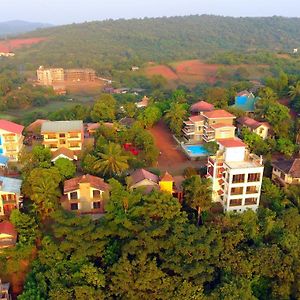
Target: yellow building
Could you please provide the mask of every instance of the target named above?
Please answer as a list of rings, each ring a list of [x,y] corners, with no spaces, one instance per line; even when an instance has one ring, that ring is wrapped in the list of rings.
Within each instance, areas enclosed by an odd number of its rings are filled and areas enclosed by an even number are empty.
[[[43,137],[43,144],[45,147],[49,147],[51,151],[55,151],[61,148],[66,148],[73,151],[81,151],[84,138],[84,130],[82,121],[47,121],[42,124],[41,129],[41,133]]]
[[[167,192],[171,194],[175,193],[174,192],[173,186],[174,184],[174,179],[172,175],[171,175],[167,172],[165,172],[164,176],[160,179],[159,184],[160,190],[163,191]]]
[[[17,161],[19,153],[23,147],[23,143],[24,137],[22,134],[24,127],[18,124],[5,120],[0,120],[0,154],[9,158],[9,160],[13,161]]]
[[[108,197],[109,189],[109,185],[101,178],[94,176],[88,174],[65,181],[64,186],[64,195],[62,199],[62,206],[67,210],[74,211],[80,213],[105,213],[105,201]]]

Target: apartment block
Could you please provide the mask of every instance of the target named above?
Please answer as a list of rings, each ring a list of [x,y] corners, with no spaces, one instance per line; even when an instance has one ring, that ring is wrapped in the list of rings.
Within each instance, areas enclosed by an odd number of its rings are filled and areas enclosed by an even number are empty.
[[[64,69],[62,68],[45,68],[42,66],[40,66],[37,71],[37,78],[38,82],[42,84],[42,85],[49,86],[53,85],[55,83],[60,83],[64,81]]]
[[[101,178],[87,174],[82,176],[70,179],[65,181],[64,186],[64,195],[62,199],[62,206],[67,210],[76,212],[81,213],[89,214],[94,213],[105,213],[105,201],[109,194],[109,185]]]
[[[19,153],[23,147],[23,143],[24,137],[22,134],[24,127],[18,124],[11,122],[7,120],[0,120],[0,155],[2,155],[8,157],[10,161],[17,161]]]
[[[233,122],[236,117],[228,112],[224,110],[212,110],[210,111],[200,112],[200,115],[195,115],[190,117],[188,121],[184,122],[185,126],[182,131],[186,140],[193,143],[204,141],[207,142],[215,141],[220,139],[233,138],[235,135],[235,127],[233,124]]]
[[[51,151],[55,151],[61,148],[66,148],[73,151],[81,151],[84,138],[84,129],[82,121],[77,120],[75,121],[48,121],[43,123],[41,127],[41,133],[43,137],[43,144],[45,147],[49,147]]]
[[[19,209],[19,205],[21,198],[21,188],[22,180],[13,178],[0,176],[0,216],[6,215],[10,215],[11,211],[15,209]]]
[[[88,69],[65,69],[64,74],[65,81],[74,81],[72,82],[81,81],[95,81],[96,79],[96,74],[95,70],[86,68]]]
[[[262,158],[250,153],[243,142],[237,138],[218,140],[219,150],[215,156],[210,156],[208,159],[207,177],[212,179],[213,201],[221,203],[225,212],[242,212],[248,209],[256,210],[258,208],[259,204],[263,174],[264,168]]]

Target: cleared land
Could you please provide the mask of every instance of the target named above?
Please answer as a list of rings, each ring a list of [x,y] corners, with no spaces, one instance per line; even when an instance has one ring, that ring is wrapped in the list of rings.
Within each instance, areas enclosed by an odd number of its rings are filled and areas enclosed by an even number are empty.
[[[146,76],[150,77],[154,75],[160,75],[167,79],[171,85],[175,83],[180,84],[184,84],[191,87],[195,85],[200,82],[213,84],[217,81],[217,77],[219,72],[224,72],[233,73],[239,68],[245,68],[249,75],[249,79],[258,79],[264,76],[268,75],[269,65],[233,65],[211,64],[206,63],[200,60],[187,60],[185,61],[174,62],[167,65],[148,65],[143,71]]]
[[[25,46],[29,46],[35,44],[37,44],[46,40],[46,38],[29,38],[25,39],[20,39],[4,40],[0,41],[0,52],[12,52],[17,49],[21,48]]]

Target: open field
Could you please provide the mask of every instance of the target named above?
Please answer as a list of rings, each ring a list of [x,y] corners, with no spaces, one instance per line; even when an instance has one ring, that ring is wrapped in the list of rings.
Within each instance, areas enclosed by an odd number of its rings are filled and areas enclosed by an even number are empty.
[[[180,61],[171,63],[167,65],[148,65],[143,71],[146,76],[150,77],[154,75],[161,75],[168,80],[169,84],[174,85],[174,83],[180,84],[184,84],[191,87],[195,86],[199,82],[214,84],[217,80],[217,76],[220,71],[227,72],[233,74],[238,68],[242,68],[246,69],[249,75],[249,79],[253,80],[258,79],[264,76],[268,75],[269,65],[233,65],[211,64],[206,63],[200,60],[187,60],[185,61]]]
[[[0,40],[0,52],[12,52],[17,49],[21,48],[25,46],[28,46],[39,43],[46,40],[46,38],[28,38],[26,39],[18,39],[4,40]]]

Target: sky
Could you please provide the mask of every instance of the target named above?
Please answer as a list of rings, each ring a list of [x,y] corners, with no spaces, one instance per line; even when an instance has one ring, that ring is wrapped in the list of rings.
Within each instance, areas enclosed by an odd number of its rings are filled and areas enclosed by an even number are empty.
[[[125,18],[127,19],[132,18],[171,16],[197,14],[209,14],[231,16],[271,16],[276,15],[292,17],[300,17],[300,0],[195,0],[49,0],[0,0],[0,21],[17,20],[21,20],[48,23],[56,25],[74,23],[97,20]]]

